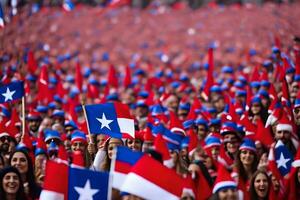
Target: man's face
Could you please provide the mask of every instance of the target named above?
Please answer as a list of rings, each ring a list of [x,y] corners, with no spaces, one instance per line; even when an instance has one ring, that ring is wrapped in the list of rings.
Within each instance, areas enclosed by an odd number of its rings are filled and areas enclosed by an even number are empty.
[[[40,125],[40,121],[38,120],[29,120],[29,127],[30,131],[34,132],[38,131],[38,129]]]
[[[9,149],[11,138],[8,136],[2,136],[0,139],[0,151],[5,152],[3,153],[7,153]]]
[[[290,141],[291,133],[289,131],[285,130],[277,130],[275,134],[275,138],[277,140],[275,141],[282,140],[282,141],[285,145],[287,141],[288,142],[289,139]]]
[[[294,116],[296,125],[300,125],[300,107],[298,107],[294,109]]]

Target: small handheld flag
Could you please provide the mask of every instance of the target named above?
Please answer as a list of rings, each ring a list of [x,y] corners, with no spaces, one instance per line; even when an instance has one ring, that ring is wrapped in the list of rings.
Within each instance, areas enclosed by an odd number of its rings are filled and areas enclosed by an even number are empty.
[[[9,102],[22,98],[24,95],[24,83],[20,81],[15,81],[17,82],[12,82],[8,84],[0,86],[0,103],[4,103]]]
[[[107,103],[103,104],[87,105],[85,107],[87,116],[87,120],[90,131],[93,134],[105,134],[117,138],[122,138],[123,134],[127,134],[134,138],[135,134],[134,121],[131,116],[129,112],[129,108],[126,104],[118,103]]]

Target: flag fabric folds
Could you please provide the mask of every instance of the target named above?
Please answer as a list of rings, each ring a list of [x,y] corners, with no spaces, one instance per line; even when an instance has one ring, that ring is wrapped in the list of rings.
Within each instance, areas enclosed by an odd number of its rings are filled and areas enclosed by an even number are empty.
[[[123,134],[127,134],[134,138],[135,134],[134,121],[129,112],[129,108],[127,105],[120,103],[107,103],[103,104],[86,105],[85,107],[87,116],[88,125],[91,133],[94,134],[105,134],[117,138],[122,138]]]
[[[120,146],[116,147],[116,152],[112,162],[111,173],[113,174],[112,183],[112,187],[116,188],[120,190],[122,185],[124,182],[128,173],[129,173],[131,169],[138,161],[143,155],[143,153],[141,152],[135,152],[130,149],[126,147]]]
[[[25,92],[24,89],[24,82],[20,81],[16,81],[5,85],[0,86],[0,103],[4,103],[12,101],[19,99],[23,97]]]
[[[106,172],[97,172],[89,170],[69,167],[69,166],[63,163],[59,163],[52,161],[48,161],[46,168],[46,174],[45,179],[44,188],[40,196],[40,200],[76,200],[74,199],[108,200],[109,194],[108,196],[109,174]]]
[[[135,164],[131,171],[127,176],[125,181],[121,189],[121,191],[130,193],[145,199],[175,200],[179,200],[181,196],[184,182],[182,178],[173,170],[168,168],[152,158],[146,155],[145,155]],[[172,181],[172,184],[169,182]]]
[[[283,143],[280,139],[276,144],[274,151],[275,155],[275,159],[276,159],[277,166],[282,176],[283,177],[289,174],[293,160],[293,157],[289,150]]]

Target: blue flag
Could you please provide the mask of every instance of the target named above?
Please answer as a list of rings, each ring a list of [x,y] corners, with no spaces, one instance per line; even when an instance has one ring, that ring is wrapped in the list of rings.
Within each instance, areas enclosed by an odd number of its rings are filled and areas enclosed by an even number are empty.
[[[280,139],[276,144],[274,152],[275,154],[275,161],[276,159],[277,166],[280,172],[283,177],[287,175],[290,171],[293,160],[293,157],[289,150],[283,143]]]
[[[24,91],[24,83],[20,81],[15,81],[17,82],[12,82],[8,84],[0,86],[0,103],[4,103],[13,101],[19,99],[23,97],[25,92]]]

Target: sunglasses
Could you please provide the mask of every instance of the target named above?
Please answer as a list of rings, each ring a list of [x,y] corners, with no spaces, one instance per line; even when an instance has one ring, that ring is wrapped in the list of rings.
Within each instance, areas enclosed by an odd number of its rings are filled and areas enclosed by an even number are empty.
[[[6,141],[10,142],[11,140],[12,139],[8,136],[4,136],[0,138],[0,141],[4,143]]]

